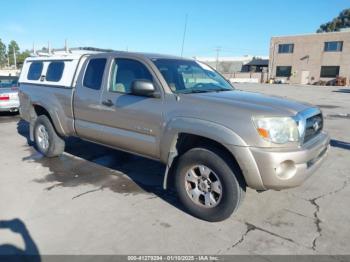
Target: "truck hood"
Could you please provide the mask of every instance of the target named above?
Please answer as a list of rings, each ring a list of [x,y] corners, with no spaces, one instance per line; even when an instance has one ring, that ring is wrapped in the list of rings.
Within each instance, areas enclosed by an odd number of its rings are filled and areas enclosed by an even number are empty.
[[[275,96],[270,96],[257,93],[243,91],[237,90],[231,91],[214,92],[202,93],[198,93],[190,94],[191,98],[212,103],[214,102],[228,104],[233,106],[242,107],[246,107],[250,109],[255,109],[258,111],[262,111],[261,113],[267,112],[278,115],[294,115],[313,106],[309,104],[299,102]]]

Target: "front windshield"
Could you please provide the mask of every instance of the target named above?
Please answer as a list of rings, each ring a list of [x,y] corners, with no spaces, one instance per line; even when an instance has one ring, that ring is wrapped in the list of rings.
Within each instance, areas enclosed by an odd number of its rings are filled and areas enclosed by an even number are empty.
[[[162,74],[168,85],[174,93],[191,93],[204,92],[227,91],[233,90],[233,88],[223,77],[210,67],[205,64],[201,63],[197,61],[174,59],[155,59],[153,61]]]

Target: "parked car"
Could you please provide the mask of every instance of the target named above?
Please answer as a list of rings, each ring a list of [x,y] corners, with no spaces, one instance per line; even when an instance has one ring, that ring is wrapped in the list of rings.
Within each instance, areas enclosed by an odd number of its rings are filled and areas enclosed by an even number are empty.
[[[59,156],[65,149],[65,137],[74,136],[113,148],[122,150],[160,161],[166,165],[164,189],[174,186],[182,203],[190,214],[208,221],[218,221],[226,219],[239,207],[247,187],[260,191],[271,189],[278,190],[299,186],[321,165],[329,147],[329,136],[323,129],[323,119],[321,111],[318,107],[281,98],[237,90],[217,72],[209,66],[195,60],[163,55],[125,52],[77,53],[76,52],[26,58],[20,78],[20,111],[22,118],[29,122],[31,138],[40,152],[49,158]]]
[[[19,108],[18,86],[18,77],[1,77],[0,80],[0,112],[18,112]]]

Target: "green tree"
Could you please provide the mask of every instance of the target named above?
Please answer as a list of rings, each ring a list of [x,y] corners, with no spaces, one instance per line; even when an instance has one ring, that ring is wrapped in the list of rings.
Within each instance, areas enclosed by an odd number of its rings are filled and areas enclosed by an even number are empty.
[[[17,59],[18,54],[19,56],[19,50],[20,50],[18,45],[16,41],[13,40],[9,43],[8,48],[8,53],[9,57],[10,65],[14,65],[14,52],[16,56],[16,61]]]
[[[340,29],[346,28],[350,28],[350,8],[344,10],[335,18],[331,21],[321,25],[319,29],[318,28],[317,33],[329,32],[340,31]]]
[[[6,51],[6,46],[2,41],[0,38],[0,67],[4,67],[5,66],[7,62]]]
[[[25,59],[30,56],[31,52],[28,50],[26,50],[22,52],[18,55],[17,60],[17,65],[18,67],[22,67],[23,64]]]

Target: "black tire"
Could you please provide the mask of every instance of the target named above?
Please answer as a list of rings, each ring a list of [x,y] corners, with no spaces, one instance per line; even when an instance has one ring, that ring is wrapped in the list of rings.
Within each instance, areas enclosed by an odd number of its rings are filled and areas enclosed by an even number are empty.
[[[239,206],[244,197],[246,185],[239,166],[233,161],[226,154],[220,150],[215,148],[198,147],[188,151],[180,157],[176,168],[175,177],[175,186],[179,199],[189,214],[206,221],[215,222],[227,219]],[[186,190],[185,176],[187,175],[188,170],[197,165],[203,165],[212,170],[219,179],[221,183],[221,197],[217,204],[213,207],[205,207],[193,201]]]
[[[56,157],[60,155],[64,152],[65,144],[64,140],[58,136],[51,122],[47,116],[45,115],[41,115],[37,117],[37,118],[34,125],[34,131],[33,129],[34,135],[34,140],[36,149],[45,156],[48,157]],[[43,125],[45,129],[46,129],[48,137],[48,144],[47,148],[42,147],[39,142],[40,139],[39,136],[40,131],[39,130]]]

